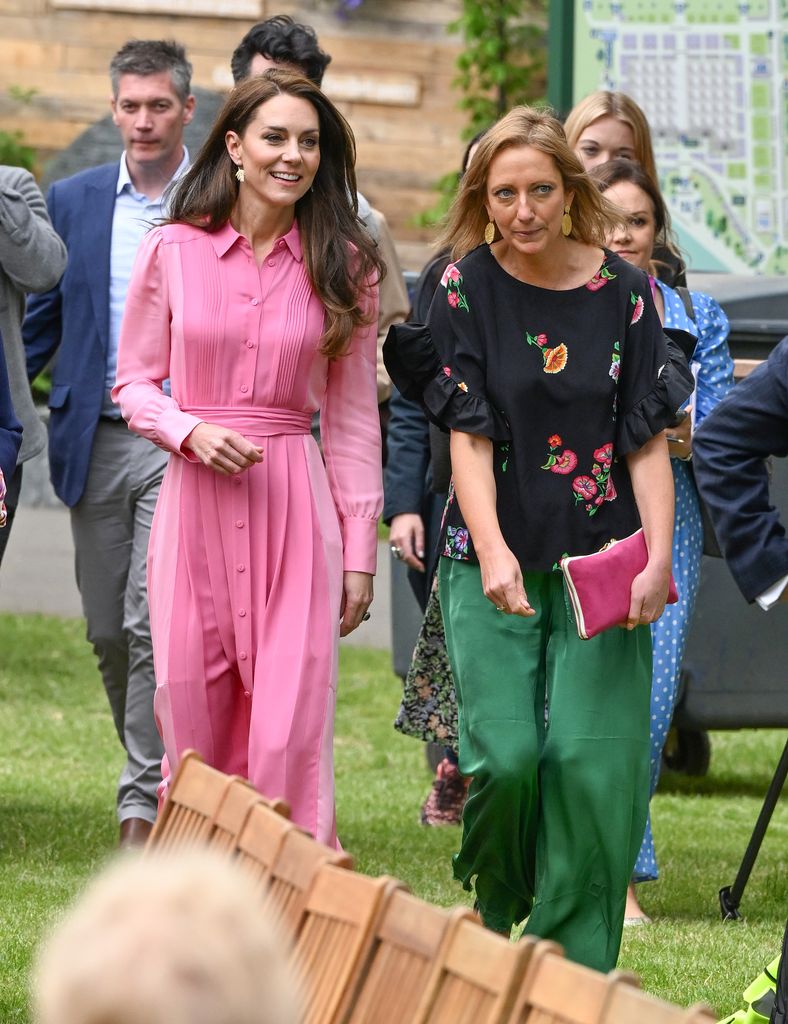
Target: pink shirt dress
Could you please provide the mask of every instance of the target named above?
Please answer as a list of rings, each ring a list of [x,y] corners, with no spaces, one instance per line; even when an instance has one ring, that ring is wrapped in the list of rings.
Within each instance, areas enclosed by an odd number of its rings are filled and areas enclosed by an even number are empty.
[[[288,799],[295,822],[325,843],[336,844],[332,751],[343,569],[375,573],[378,521],[382,506],[381,445],[376,392],[376,290],[365,303],[371,324],[355,332],[345,355],[330,362],[318,352],[325,312],[308,279],[296,223],[257,267],[250,244],[228,224],[213,234],[184,224],[153,228],[140,246],[128,292],[120,340],[117,379],[113,394],[131,428],[171,453],[153,523],[148,556],[148,591],[157,686],[154,709],[165,746],[162,795],[184,749],[193,748],[218,769],[247,776],[264,795]],[[182,443],[200,421],[229,426],[264,448],[264,461],[228,478],[202,465]],[[324,461],[310,431],[312,416],[319,408]],[[169,378],[170,396],[161,388]]]

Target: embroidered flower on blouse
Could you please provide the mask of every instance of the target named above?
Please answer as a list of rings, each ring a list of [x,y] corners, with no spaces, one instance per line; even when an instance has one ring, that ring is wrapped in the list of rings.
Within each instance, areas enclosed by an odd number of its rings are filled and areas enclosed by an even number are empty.
[[[558,455],[551,451],[547,458],[546,463],[539,468],[544,470],[548,470],[556,474],[565,475],[571,472],[575,469],[578,463],[578,459],[576,453],[570,449],[566,449]]]
[[[565,343],[551,349],[545,350],[544,355],[545,359],[544,372],[551,374],[555,374],[561,372],[566,366],[568,359],[568,353]]]
[[[611,472],[613,460],[613,442],[607,442],[594,450],[593,456],[594,460],[589,474],[577,475],[572,481],[572,489],[576,506],[583,505],[590,518],[594,516],[605,501],[616,500],[617,493],[611,478]],[[578,466],[578,457],[571,449],[565,449],[558,454],[557,449],[562,443],[560,436],[556,434],[547,439],[550,450],[545,463],[540,468],[562,475],[570,474]]]
[[[551,348],[547,348],[548,340],[547,335],[543,333],[532,335],[526,330],[526,340],[529,345],[537,347],[542,354],[544,372],[551,374],[559,373],[565,368],[568,358],[568,351],[566,345],[561,343]]]
[[[461,527],[456,527],[449,525],[446,529],[446,540],[444,548],[443,555],[449,557],[457,559],[468,559],[469,534],[468,529]]]
[[[453,264],[449,264],[445,271],[441,280],[441,285],[447,289],[447,301],[452,308],[469,311],[469,305],[461,287],[463,280],[462,275],[457,267]]]
[[[590,500],[598,493],[598,486],[595,480],[591,477],[584,475],[576,477],[572,483],[572,487],[579,499],[584,500]]]
[[[611,273],[605,263],[591,280],[586,283],[585,287],[592,292],[596,292],[606,285],[608,282],[616,279],[617,275]]]
[[[562,445],[562,440],[560,435],[555,434],[549,437],[547,443],[550,450],[545,463],[540,468],[544,470],[548,470],[556,474],[565,475],[571,472],[577,466],[578,460],[576,453],[570,449],[566,449],[560,453],[556,453],[556,449]]]
[[[630,326],[638,323],[642,317],[644,310],[644,302],[643,297],[632,292],[630,296],[630,300],[634,308],[630,324]]]
[[[611,365],[609,371],[609,375],[614,381],[618,381],[620,374],[620,347],[619,342],[614,342]]]
[[[445,288],[450,280],[454,283],[459,283],[462,279],[461,273],[455,265],[450,263],[446,268],[443,274],[440,283]]]

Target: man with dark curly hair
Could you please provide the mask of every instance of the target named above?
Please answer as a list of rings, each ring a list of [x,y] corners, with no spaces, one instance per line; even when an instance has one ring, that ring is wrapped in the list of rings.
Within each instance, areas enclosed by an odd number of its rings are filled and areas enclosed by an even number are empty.
[[[299,71],[320,87],[326,68],[332,58],[320,48],[314,30],[309,26],[295,22],[289,15],[277,15],[253,26],[242,39],[231,57],[231,68],[235,84],[248,77],[260,75],[267,69],[276,67]]]

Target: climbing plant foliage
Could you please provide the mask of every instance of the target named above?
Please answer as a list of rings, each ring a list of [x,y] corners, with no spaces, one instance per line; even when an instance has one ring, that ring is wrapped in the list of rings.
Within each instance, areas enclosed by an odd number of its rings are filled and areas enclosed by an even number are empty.
[[[448,26],[450,31],[461,34],[465,46],[457,60],[458,74],[453,83],[461,92],[459,108],[468,112],[468,121],[462,136],[469,139],[492,124],[506,111],[517,104],[539,102],[544,95],[546,60],[546,0],[462,0],[461,15]],[[437,203],[418,218],[420,226],[431,226],[440,220],[447,211],[457,187],[458,172],[442,176],[435,186],[440,198]]]
[[[463,0],[461,16],[449,26],[450,31],[461,33],[465,44],[457,62],[459,72],[455,82],[463,94],[458,106],[469,113],[469,121],[465,134],[468,139],[492,123],[514,105],[541,99],[544,90],[546,58],[545,21],[545,0]]]

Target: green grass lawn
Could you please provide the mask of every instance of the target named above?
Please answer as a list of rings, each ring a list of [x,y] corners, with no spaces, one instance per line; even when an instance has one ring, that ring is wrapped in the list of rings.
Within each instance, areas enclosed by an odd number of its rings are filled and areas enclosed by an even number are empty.
[[[82,623],[29,616],[0,616],[0,943],[0,1023],[26,1022],[26,979],[32,953],[45,926],[113,850],[117,832],[113,809],[116,779],[122,765],[118,743]],[[738,1007],[743,987],[778,953],[788,906],[788,808],[778,807],[744,899],[745,922],[721,924],[716,896],[719,886],[732,882],[785,737],[777,730],[714,734],[711,772],[704,779],[665,777],[652,807],[662,880],[641,888],[643,906],[655,919],[654,925],[626,931],[620,965],[639,972],[646,990],[682,1004],[705,1000],[722,1015]],[[419,896],[446,906],[469,899],[451,879],[450,857],[459,839],[459,829],[423,829],[417,824],[419,806],[431,780],[420,744],[397,734],[391,726],[400,692],[386,653],[348,648],[343,651],[336,745],[339,835],[363,872],[392,874],[404,880]]]

